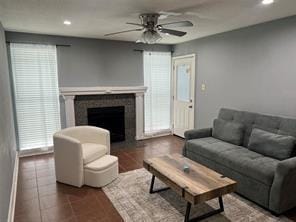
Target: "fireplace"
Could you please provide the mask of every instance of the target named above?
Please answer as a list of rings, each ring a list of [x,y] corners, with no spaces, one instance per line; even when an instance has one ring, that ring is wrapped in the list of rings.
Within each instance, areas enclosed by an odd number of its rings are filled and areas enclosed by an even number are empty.
[[[135,139],[138,140],[144,139],[144,94],[148,88],[144,86],[112,86],[108,87],[60,87],[60,94],[65,101],[61,101],[61,115],[63,127],[70,127],[88,124],[88,108],[98,108],[107,107],[124,106],[125,140],[127,142],[133,142]]]
[[[77,95],[74,101],[75,113],[75,125],[93,125],[99,127],[108,129],[110,132],[111,141],[114,142],[124,141],[129,143],[135,141],[136,135],[136,121],[135,98],[135,94],[110,94],[106,95]]]
[[[125,139],[125,117],[124,119],[125,107],[123,106],[116,106],[112,107],[102,107],[88,108],[87,111],[88,125],[90,125],[100,127],[106,129],[110,131],[110,136],[111,142],[117,142],[124,141]]]

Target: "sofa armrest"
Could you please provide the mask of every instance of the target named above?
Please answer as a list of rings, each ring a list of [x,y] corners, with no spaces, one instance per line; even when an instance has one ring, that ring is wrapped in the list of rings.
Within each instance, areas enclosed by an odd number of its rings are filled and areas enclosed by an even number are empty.
[[[186,142],[188,140],[201,138],[208,137],[212,136],[212,128],[204,128],[202,129],[197,129],[189,130],[184,133],[185,138]]]
[[[288,159],[287,159],[280,162],[277,167],[275,173],[274,180],[271,188],[270,195],[269,208],[276,213],[280,214],[294,207],[296,207],[296,157]]]

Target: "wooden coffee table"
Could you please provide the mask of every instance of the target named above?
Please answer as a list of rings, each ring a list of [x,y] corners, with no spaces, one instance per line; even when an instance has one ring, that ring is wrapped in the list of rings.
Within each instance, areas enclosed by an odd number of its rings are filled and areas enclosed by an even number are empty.
[[[185,222],[190,221],[198,221],[219,213],[223,212],[224,210],[222,195],[224,195],[235,191],[236,187],[236,182],[212,170],[179,154],[173,154],[160,157],[157,157],[144,160],[143,165],[148,171],[152,173],[152,178],[150,188],[150,193],[155,193],[169,189],[173,190],[187,201],[187,205],[185,217]],[[218,197],[219,201],[219,208],[203,215],[190,219],[190,214],[191,206],[205,202]],[[165,183],[169,187],[156,190],[153,189],[155,178],[155,176]],[[189,167],[189,171],[184,173],[184,165]]]

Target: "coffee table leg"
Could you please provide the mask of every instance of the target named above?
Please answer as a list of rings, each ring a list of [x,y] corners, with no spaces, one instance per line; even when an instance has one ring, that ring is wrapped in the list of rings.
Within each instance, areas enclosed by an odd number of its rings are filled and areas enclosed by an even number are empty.
[[[219,203],[220,209],[219,209],[222,213],[224,210],[224,206],[222,197],[223,196],[219,197]]]
[[[217,209],[202,215],[197,217],[193,218],[190,219],[191,203],[189,202],[187,202],[186,212],[184,222],[194,222],[199,221],[214,215],[217,214],[218,214],[224,211],[224,208],[222,196],[220,197],[219,198],[219,209]]]
[[[189,202],[187,202],[186,212],[185,216],[185,220],[183,221],[188,222],[189,221],[191,208],[191,203]]]
[[[155,176],[153,174],[152,176],[152,180],[151,181],[150,188],[149,192],[150,194],[159,192],[164,191],[170,189],[169,187],[163,188],[162,188],[155,190],[153,189],[155,180]]]

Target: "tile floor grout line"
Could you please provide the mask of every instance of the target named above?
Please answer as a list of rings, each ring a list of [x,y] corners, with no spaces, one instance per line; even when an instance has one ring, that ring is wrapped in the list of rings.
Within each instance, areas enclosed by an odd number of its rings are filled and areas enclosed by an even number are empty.
[[[75,219],[76,220],[77,220],[77,216],[75,212],[74,211],[72,204],[69,199],[68,195],[67,194],[67,199],[68,203],[70,206],[72,214]]]
[[[34,161],[35,175],[36,179],[37,191],[38,203],[39,207],[39,211],[40,221],[43,222],[43,220],[41,212],[41,205],[39,192],[39,188],[37,175],[36,166],[37,168],[36,164],[35,160],[36,160],[34,157]]]

